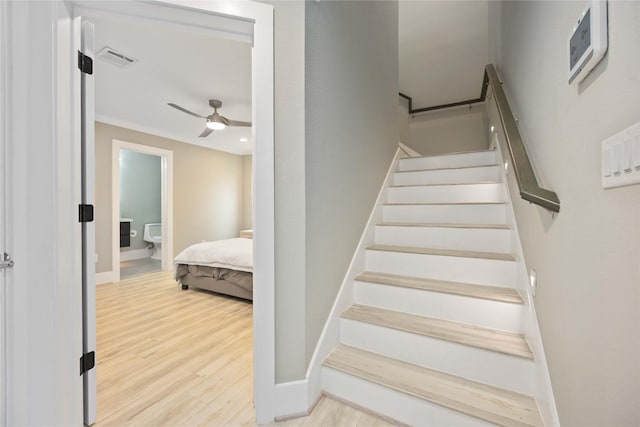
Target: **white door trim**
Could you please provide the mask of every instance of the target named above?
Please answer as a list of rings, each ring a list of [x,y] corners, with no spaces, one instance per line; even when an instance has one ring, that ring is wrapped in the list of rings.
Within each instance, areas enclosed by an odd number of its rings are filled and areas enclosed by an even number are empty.
[[[161,266],[162,271],[171,271],[173,254],[173,151],[135,143],[113,139],[112,144],[112,269],[114,281],[120,281],[120,248],[119,244],[120,206],[120,167],[119,156],[122,149],[158,156],[161,158],[161,221],[162,225]]]
[[[5,95],[6,81],[8,74],[6,69],[7,35],[7,23],[6,2],[0,2],[0,257],[4,257],[4,252],[7,251],[6,232],[8,228],[6,213],[6,197],[7,179],[9,176],[7,172],[6,151],[6,125],[5,118],[7,97]],[[5,380],[6,362],[5,357],[6,351],[5,328],[4,323],[6,319],[5,315],[6,311],[6,304],[5,289],[10,283],[10,277],[5,270],[0,270],[0,315],[3,325],[0,329],[0,425],[7,425],[6,412],[5,408],[6,402],[6,391]]]
[[[274,25],[273,6],[251,1],[216,1],[165,0],[153,2],[102,2],[80,1],[72,2],[75,15],[90,15],[96,12],[124,15],[130,18],[154,19],[172,24],[204,28],[232,38],[253,40],[252,59],[252,90],[253,108],[252,113],[254,150],[253,155],[254,281],[253,309],[254,313],[254,398],[257,423],[262,424],[272,421],[275,416],[275,289],[274,146]],[[232,30],[229,25],[221,22],[221,17],[245,27],[247,23],[253,23],[252,34]]]

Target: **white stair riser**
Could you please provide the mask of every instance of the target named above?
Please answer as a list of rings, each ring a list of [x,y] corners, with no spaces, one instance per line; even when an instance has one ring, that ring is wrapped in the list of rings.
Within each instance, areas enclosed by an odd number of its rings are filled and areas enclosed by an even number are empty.
[[[341,319],[341,343],[347,345],[413,364],[425,367],[520,393],[531,395],[535,393],[535,363],[531,360],[443,340],[348,319]]]
[[[495,151],[485,151],[479,152],[426,157],[411,158],[399,159],[399,171],[420,170],[468,167],[477,166],[492,165],[496,165],[496,155]]]
[[[354,300],[356,304],[371,306],[396,311],[476,325],[484,327],[515,332],[523,332],[522,321],[523,305],[462,296],[458,295],[372,283],[355,281],[354,286]]]
[[[380,385],[372,383],[331,368],[323,367],[322,374],[323,390],[330,394],[353,403],[362,407],[369,408],[378,413],[404,423],[415,426],[467,427],[494,426],[483,421],[406,394],[398,392]]]
[[[475,284],[482,284],[506,287],[513,287],[516,271],[516,263],[512,261],[495,260],[449,256],[431,255],[390,252],[374,250],[366,250],[365,270],[369,271],[427,278]]]
[[[383,205],[383,218],[384,222],[437,223],[474,224],[505,224],[506,220],[506,210],[504,204],[457,205],[453,204],[451,205]]]
[[[464,228],[442,227],[422,227],[400,226],[375,226],[375,244],[388,245],[464,250],[509,253],[511,248],[511,229],[503,229]]]
[[[394,173],[392,180],[393,185],[408,185],[431,184],[451,184],[490,181],[499,181],[500,177],[499,166],[484,166],[480,167],[456,169],[445,169],[425,171],[416,171],[398,172]]]
[[[502,183],[486,183],[484,184],[471,184],[449,185],[395,187],[389,188],[387,198],[388,203],[472,203],[503,202],[505,199]]]

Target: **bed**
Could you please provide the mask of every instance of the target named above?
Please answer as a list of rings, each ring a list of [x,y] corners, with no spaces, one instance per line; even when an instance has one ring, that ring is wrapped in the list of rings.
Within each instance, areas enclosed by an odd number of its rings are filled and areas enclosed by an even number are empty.
[[[178,254],[174,260],[175,274],[175,280],[181,284],[183,290],[187,290],[190,286],[253,301],[253,240],[246,238],[234,238],[230,239],[195,244],[190,246]]]

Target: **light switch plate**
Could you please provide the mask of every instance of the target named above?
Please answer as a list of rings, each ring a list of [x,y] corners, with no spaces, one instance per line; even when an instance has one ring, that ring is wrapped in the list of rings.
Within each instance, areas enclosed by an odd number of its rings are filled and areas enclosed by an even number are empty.
[[[601,178],[603,188],[612,188],[640,183],[640,122],[604,140],[601,144],[602,165]]]

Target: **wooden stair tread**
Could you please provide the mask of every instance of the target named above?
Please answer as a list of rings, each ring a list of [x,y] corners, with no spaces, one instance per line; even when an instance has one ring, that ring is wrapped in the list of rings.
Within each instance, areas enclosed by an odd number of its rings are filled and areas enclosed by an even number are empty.
[[[450,156],[456,156],[468,154],[483,153],[495,153],[495,150],[491,149],[484,149],[480,150],[472,150],[456,152],[436,154],[411,157],[413,159],[432,158]]]
[[[503,201],[493,201],[489,202],[428,202],[414,203],[416,202],[408,203],[410,202],[404,203],[384,203],[383,206],[402,206],[425,205],[504,205],[507,203]]]
[[[376,224],[378,226],[401,227],[422,227],[445,228],[454,228],[477,229],[495,229],[508,230],[512,228],[509,225],[505,224],[468,224],[446,223],[422,223],[400,222],[384,222]]]
[[[378,308],[356,304],[350,307],[341,314],[343,318],[354,320],[389,328],[453,342],[487,350],[533,360],[533,355],[525,338],[522,334],[498,330],[467,324]]]
[[[452,186],[471,185],[494,184],[500,184],[502,181],[492,180],[490,181],[474,181],[470,182],[450,183],[438,183],[416,184],[406,184],[390,185],[389,188],[394,188],[415,187],[425,187],[448,186]]]
[[[495,301],[508,303],[523,304],[523,300],[516,289],[510,288],[454,282],[432,279],[407,276],[386,273],[370,272],[366,271],[355,277],[355,280],[386,285],[410,288],[458,295]]]
[[[515,257],[511,254],[505,253],[473,251],[445,249],[414,247],[375,244],[367,247],[367,250],[394,252],[418,254],[444,256],[474,258],[494,260],[511,261],[515,261]]]
[[[421,367],[344,345],[339,345],[324,362],[326,366],[397,391],[503,426],[543,426],[539,413],[535,400],[531,397],[426,368]]]
[[[501,165],[497,164],[492,164],[490,165],[476,165],[466,166],[444,167],[440,167],[425,169],[420,169],[400,170],[393,172],[398,174],[405,173],[425,172],[438,171],[446,170],[467,169],[478,168],[497,167]]]

